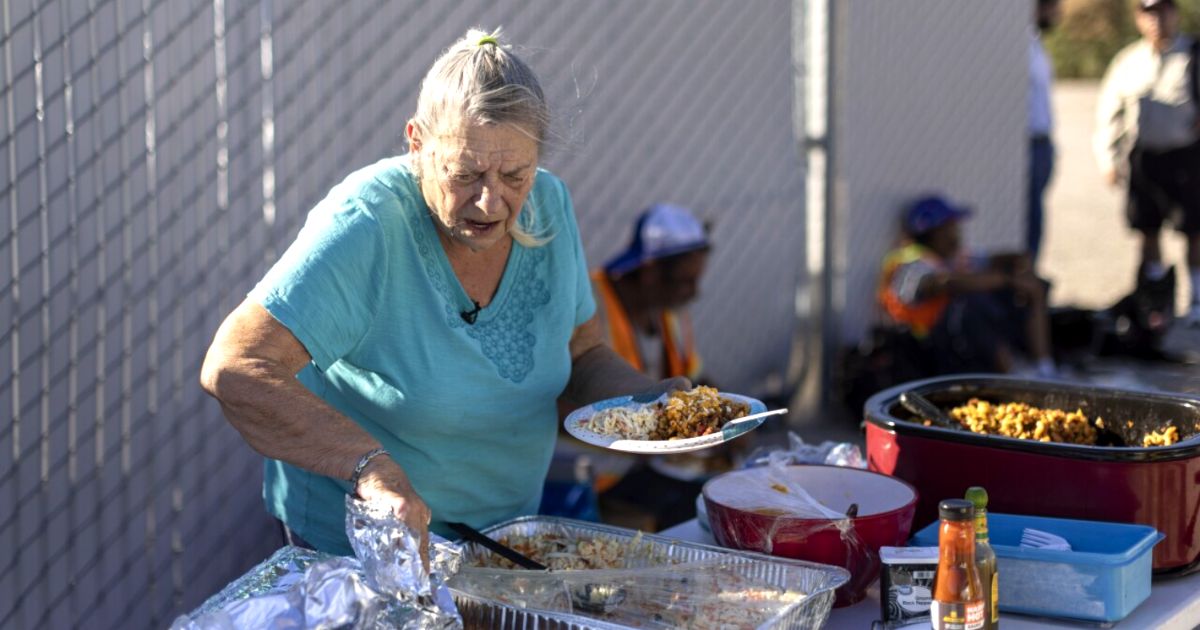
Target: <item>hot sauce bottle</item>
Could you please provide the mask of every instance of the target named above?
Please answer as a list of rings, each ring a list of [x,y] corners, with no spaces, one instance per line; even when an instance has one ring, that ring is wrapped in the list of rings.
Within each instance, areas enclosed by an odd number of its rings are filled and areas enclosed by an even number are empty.
[[[975,536],[974,507],[969,501],[958,499],[946,499],[939,504],[940,525],[939,530],[939,561],[934,583],[933,601],[931,605],[931,618],[933,630],[981,630],[984,626],[985,598],[975,556]]]
[[[973,504],[975,510],[976,564],[980,574],[985,601],[985,630],[996,630],[999,626],[998,591],[998,567],[996,555],[989,542],[987,516],[988,495],[983,487],[973,486],[967,489],[965,498]]]

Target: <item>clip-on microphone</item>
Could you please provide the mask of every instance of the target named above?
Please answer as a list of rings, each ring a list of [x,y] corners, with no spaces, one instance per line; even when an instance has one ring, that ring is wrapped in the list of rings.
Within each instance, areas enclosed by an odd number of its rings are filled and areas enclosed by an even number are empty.
[[[473,310],[460,311],[460,316],[467,324],[472,325],[474,324],[478,315],[482,308],[479,302],[472,300],[474,306]]]

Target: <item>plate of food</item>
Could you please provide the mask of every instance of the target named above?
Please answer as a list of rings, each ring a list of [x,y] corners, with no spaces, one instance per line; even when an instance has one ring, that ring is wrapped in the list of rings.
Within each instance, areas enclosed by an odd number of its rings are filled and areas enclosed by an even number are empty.
[[[644,399],[633,396],[625,396],[597,402],[575,410],[564,421],[564,428],[569,434],[586,443],[623,452],[651,454],[681,453],[712,447],[732,440],[756,428],[769,417],[786,413],[786,409],[768,411],[761,401],[741,395],[719,392],[715,388],[700,386],[691,390],[670,392],[656,398]]]

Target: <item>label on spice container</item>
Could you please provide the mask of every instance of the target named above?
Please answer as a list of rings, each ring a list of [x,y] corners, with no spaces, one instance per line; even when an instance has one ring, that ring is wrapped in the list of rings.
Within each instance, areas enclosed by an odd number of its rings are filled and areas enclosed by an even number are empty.
[[[882,566],[881,577],[881,602],[884,623],[899,624],[928,618],[932,599],[932,587],[938,559],[938,547],[881,547],[880,554]]]
[[[984,622],[984,600],[977,600],[972,602],[962,603],[964,602],[947,603],[935,601],[931,603],[930,612],[932,619],[932,626],[934,630],[979,630],[983,628]]]

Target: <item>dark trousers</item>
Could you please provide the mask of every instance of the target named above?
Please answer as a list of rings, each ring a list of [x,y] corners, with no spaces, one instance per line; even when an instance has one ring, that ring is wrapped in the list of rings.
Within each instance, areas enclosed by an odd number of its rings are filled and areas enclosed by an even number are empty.
[[[1044,194],[1053,172],[1055,150],[1052,143],[1048,137],[1038,136],[1030,139],[1027,214],[1027,230],[1026,247],[1032,261],[1036,263],[1043,235],[1044,211]]]
[[[1002,345],[1012,351],[1026,349],[1025,326],[1028,314],[1025,309],[1017,306],[1011,289],[982,293],[969,293],[958,296],[952,301],[925,341],[927,350],[930,354],[935,371],[939,374],[970,372],[994,372],[997,368],[997,355]]]
[[[1180,231],[1188,235],[1200,234],[1200,141],[1184,148],[1158,152],[1135,148],[1130,155],[1130,172],[1128,214],[1130,225],[1135,230],[1153,232],[1159,230],[1165,221],[1169,221]]]

